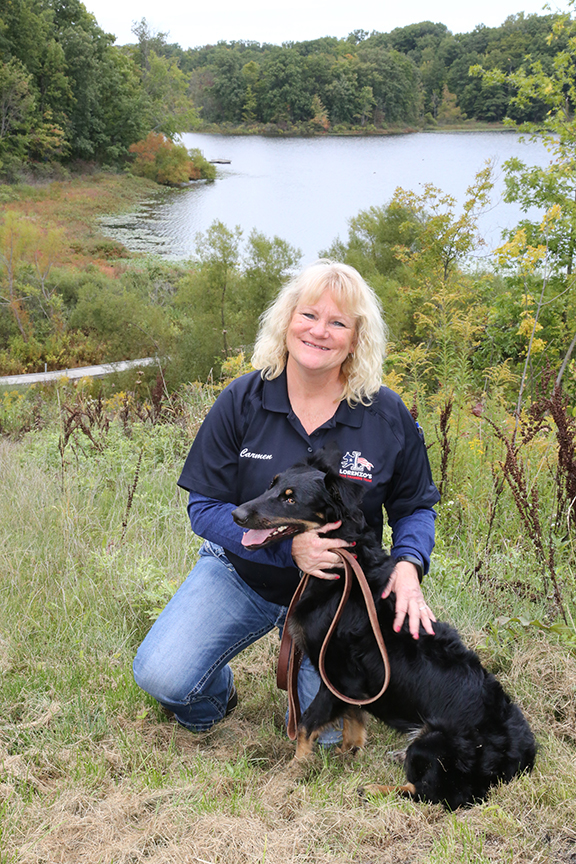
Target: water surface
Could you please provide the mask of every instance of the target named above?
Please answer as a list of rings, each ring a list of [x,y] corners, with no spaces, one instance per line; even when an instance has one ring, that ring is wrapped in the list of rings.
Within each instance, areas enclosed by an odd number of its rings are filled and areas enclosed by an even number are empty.
[[[455,197],[460,205],[465,199],[467,189],[488,159],[494,163],[495,188],[491,210],[481,217],[480,229],[487,242],[486,251],[498,245],[503,230],[514,226],[522,216],[517,207],[501,201],[503,185],[502,164],[515,155],[529,164],[546,165],[550,157],[541,142],[522,142],[515,132],[437,132],[377,137],[305,138],[269,138],[258,136],[219,136],[193,133],[181,136],[187,147],[200,147],[207,159],[229,158],[230,164],[218,166],[218,179],[213,183],[199,182],[183,189],[162,191],[132,214],[105,220],[106,230],[132,250],[152,252],[174,258],[193,257],[196,233],[205,231],[215,219],[231,227],[239,225],[247,235],[254,228],[271,237],[277,235],[302,250],[305,263],[313,260],[338,237],[347,237],[348,220],[364,208],[386,204],[398,186],[418,192],[429,182]]]

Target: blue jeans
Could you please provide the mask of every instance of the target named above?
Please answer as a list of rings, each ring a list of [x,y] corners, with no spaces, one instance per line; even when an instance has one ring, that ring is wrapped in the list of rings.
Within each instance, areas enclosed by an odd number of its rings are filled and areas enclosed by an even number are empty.
[[[180,724],[193,731],[206,731],[224,717],[234,681],[228,661],[248,646],[276,627],[282,629],[288,608],[267,601],[254,592],[238,575],[221,547],[206,540],[201,549],[198,563],[157,619],[138,650],[133,666],[136,683],[172,712]],[[298,681],[299,700],[303,712],[312,701],[319,687],[320,678],[306,656],[300,670]],[[341,731],[329,728],[318,738],[323,745],[341,741]]]

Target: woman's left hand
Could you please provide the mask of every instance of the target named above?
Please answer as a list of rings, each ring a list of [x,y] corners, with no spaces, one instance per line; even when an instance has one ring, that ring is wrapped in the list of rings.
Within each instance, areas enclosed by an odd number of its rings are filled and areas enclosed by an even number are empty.
[[[394,632],[399,632],[406,616],[408,614],[409,629],[413,638],[418,640],[420,624],[429,635],[434,635],[432,624],[437,618],[427,605],[421,590],[416,567],[412,563],[405,561],[398,561],[392,573],[388,584],[381,597],[386,599],[393,591],[396,596],[395,617],[393,626]]]

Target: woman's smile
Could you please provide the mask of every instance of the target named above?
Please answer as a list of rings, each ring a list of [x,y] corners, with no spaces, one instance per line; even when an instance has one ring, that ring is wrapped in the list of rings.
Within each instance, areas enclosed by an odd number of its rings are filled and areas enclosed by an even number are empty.
[[[326,290],[316,302],[299,304],[293,315],[286,336],[286,341],[290,362],[295,363],[299,368],[317,372],[326,372],[333,369],[339,370],[349,354],[354,350],[356,335],[355,321],[353,317],[343,312]]]

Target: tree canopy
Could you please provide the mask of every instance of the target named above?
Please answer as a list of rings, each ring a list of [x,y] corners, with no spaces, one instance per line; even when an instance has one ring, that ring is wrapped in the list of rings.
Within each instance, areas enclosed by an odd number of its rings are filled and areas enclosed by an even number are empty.
[[[571,37],[561,15],[513,15],[497,28],[478,27],[469,34],[452,34],[444,24],[426,21],[395,29],[388,33],[355,30],[345,38],[328,37],[279,45],[227,41],[188,50],[168,41],[168,33],[154,33],[144,18],[133,26],[134,44],[116,47],[113,35],[104,32],[80,0],[10,0],[0,6],[0,171],[10,174],[10,165],[23,162],[49,163],[53,161],[84,160],[108,164],[125,160],[130,146],[151,132],[172,138],[201,121],[220,126],[227,124],[309,132],[417,127],[427,124],[448,124],[465,120],[500,121],[507,116],[517,121],[541,121],[549,108],[542,93],[529,100],[522,98],[521,69],[536,63],[544,75],[550,75]],[[470,67],[480,67],[490,74],[470,76]],[[547,38],[554,26],[555,39]]]
[[[156,53],[153,48],[163,44],[161,39],[152,35],[144,21],[140,24],[138,44],[125,51],[114,46],[115,36],[104,32],[80,0],[11,0],[0,7],[0,159],[6,169],[15,158],[40,162],[55,159],[75,159],[112,163],[126,156],[129,146],[152,130],[172,136],[191,127],[196,119],[188,91],[188,79],[178,66],[178,61]],[[141,47],[150,42],[147,52]]]

